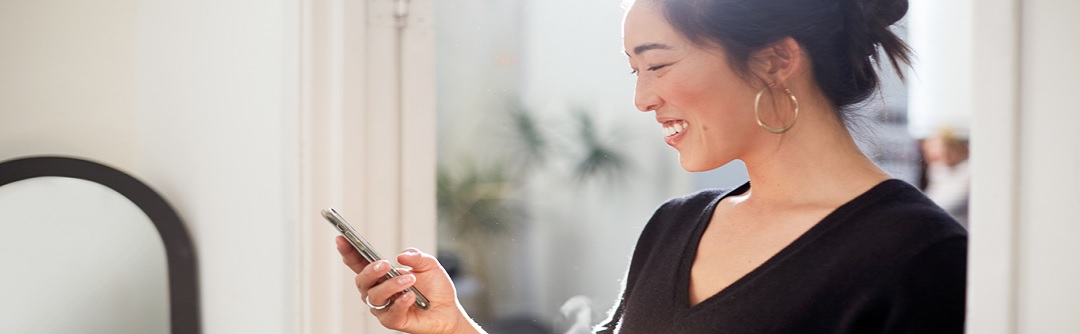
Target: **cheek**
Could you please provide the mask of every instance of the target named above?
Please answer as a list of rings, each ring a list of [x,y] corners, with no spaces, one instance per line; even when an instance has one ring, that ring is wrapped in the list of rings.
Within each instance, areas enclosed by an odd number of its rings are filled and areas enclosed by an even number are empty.
[[[694,76],[680,75],[673,75],[677,73],[671,73],[665,81],[666,85],[663,89],[665,92],[667,102],[678,108],[688,111],[697,112],[708,111],[715,91],[715,87]]]
[[[700,127],[706,131],[718,131],[730,134],[755,123],[753,116],[752,96],[748,98],[738,90],[726,90],[717,86],[705,86],[714,88],[710,90],[684,90],[683,98],[694,117],[698,119]]]
[[[742,109],[753,104],[753,93],[747,93],[748,85],[732,73],[716,66],[711,66],[706,68],[700,68],[683,72],[677,77],[673,77],[668,80],[671,100],[679,101],[682,106],[697,111],[711,111],[715,113],[729,114],[733,110]]]
[[[678,110],[682,111],[683,116],[691,119],[701,131],[701,134],[710,137],[721,135],[726,137],[743,135],[746,129],[757,127],[753,115],[753,100],[755,92],[748,92],[753,88],[721,64],[671,72],[656,82],[656,92],[663,95],[666,103]]]

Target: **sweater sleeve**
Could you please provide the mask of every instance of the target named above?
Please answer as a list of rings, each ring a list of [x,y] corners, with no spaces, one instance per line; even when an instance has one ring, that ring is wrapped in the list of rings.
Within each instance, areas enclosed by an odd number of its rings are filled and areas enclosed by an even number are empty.
[[[621,290],[618,298],[608,313],[608,317],[593,328],[593,333],[604,334],[614,334],[623,316],[626,306],[626,301],[633,292],[635,284],[642,269],[641,268],[654,247],[660,230],[665,223],[666,213],[681,205],[682,200],[676,199],[667,202],[658,208],[643,229],[633,251],[629,267],[621,283]]]
[[[625,308],[625,303],[623,302],[626,298],[627,292],[626,282],[627,278],[624,277],[621,291],[618,298],[612,308],[609,310],[607,318],[593,328],[593,333],[600,334],[613,334],[618,322],[622,317],[623,312]],[[629,271],[627,275],[629,277]]]
[[[613,306],[608,313],[608,317],[599,324],[593,329],[594,333],[605,334],[610,334],[614,333],[623,315],[626,306],[625,302],[633,292],[633,288],[641,270],[642,263],[652,248],[653,240],[649,237],[654,233],[649,233],[650,227],[654,225],[652,220],[649,225],[644,229],[633,252],[629,267],[621,283],[621,290],[618,298]]]
[[[964,323],[966,279],[967,239],[962,236],[945,240],[930,247],[912,259],[893,283],[889,296],[892,301],[885,319],[883,333],[963,333]]]

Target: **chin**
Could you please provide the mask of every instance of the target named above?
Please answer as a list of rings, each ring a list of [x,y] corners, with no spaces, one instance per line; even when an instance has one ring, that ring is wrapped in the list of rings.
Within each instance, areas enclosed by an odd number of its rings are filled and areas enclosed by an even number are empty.
[[[726,158],[716,159],[716,156],[712,156],[708,159],[703,159],[701,155],[697,155],[697,156],[680,152],[679,159],[680,164],[683,169],[689,172],[705,172],[719,168],[735,160],[734,158]]]
[[[685,156],[686,155],[680,155],[680,164],[683,169],[689,172],[703,172],[715,169],[723,165],[724,164],[716,164]]]

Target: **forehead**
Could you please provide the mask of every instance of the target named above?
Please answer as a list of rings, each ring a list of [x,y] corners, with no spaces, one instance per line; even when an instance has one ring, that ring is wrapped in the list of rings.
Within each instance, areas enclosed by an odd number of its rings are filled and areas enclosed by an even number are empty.
[[[634,2],[627,12],[623,24],[623,37],[625,51],[633,56],[633,50],[636,46],[653,43],[658,43],[677,48],[686,45],[687,41],[669,23],[660,8],[650,0],[640,0]]]

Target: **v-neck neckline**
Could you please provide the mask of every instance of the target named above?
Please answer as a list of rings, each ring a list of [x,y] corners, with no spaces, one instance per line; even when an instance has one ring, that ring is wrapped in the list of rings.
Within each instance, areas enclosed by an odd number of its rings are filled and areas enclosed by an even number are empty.
[[[718,205],[724,198],[745,193],[751,187],[749,182],[719,195],[709,203],[703,211],[687,241],[677,273],[676,305],[680,306],[679,313],[685,315],[706,308],[721,301],[726,297],[740,290],[783,262],[788,258],[829,230],[847,220],[849,216],[886,195],[899,186],[896,182],[905,182],[897,179],[887,179],[838,207],[809,229],[764,262],[713,295],[691,306],[689,299],[689,291],[691,271],[701,239]]]

